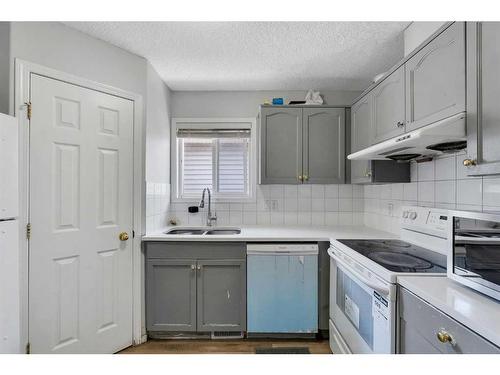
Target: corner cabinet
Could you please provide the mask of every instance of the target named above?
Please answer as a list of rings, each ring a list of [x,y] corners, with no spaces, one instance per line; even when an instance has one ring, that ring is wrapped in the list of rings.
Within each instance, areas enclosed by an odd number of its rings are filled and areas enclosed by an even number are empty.
[[[372,95],[368,94],[352,106],[351,111],[351,152],[353,153],[368,147],[372,144],[373,113],[372,108]],[[369,183],[371,180],[371,164],[369,160],[351,160],[351,183]]]
[[[465,22],[455,22],[408,60],[405,65],[406,75],[406,131],[410,131],[454,115],[465,110]]]
[[[334,184],[345,183],[345,108],[317,107],[262,106],[260,113],[260,184],[267,184]]]
[[[170,332],[239,332],[246,331],[246,247],[245,243],[189,242],[145,242],[146,260],[146,323],[148,334],[152,337]]]
[[[497,44],[500,39],[500,22],[468,22],[467,27],[467,127],[468,140],[467,155],[463,159],[464,165],[468,167],[468,174],[478,176],[500,174],[500,149],[498,145],[500,138],[500,107],[497,102],[500,95],[500,50]]]

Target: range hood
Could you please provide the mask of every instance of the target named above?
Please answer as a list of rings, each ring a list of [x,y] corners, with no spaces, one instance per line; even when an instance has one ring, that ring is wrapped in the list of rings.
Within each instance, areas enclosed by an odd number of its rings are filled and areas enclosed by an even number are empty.
[[[354,153],[348,155],[348,160],[390,160],[407,161],[419,158],[425,156],[438,155],[444,153],[454,152],[466,148],[466,113],[462,112],[457,114],[412,131],[374,145]]]

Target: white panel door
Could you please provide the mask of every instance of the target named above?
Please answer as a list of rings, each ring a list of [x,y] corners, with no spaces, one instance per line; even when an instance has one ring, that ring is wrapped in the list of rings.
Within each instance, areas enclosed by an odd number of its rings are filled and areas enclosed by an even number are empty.
[[[133,101],[33,74],[31,78],[31,100],[33,107],[30,125],[30,219],[31,225],[29,287],[29,339],[33,353],[112,353],[130,345],[132,341],[132,240],[120,241],[119,234],[126,231],[132,238],[133,164]]]

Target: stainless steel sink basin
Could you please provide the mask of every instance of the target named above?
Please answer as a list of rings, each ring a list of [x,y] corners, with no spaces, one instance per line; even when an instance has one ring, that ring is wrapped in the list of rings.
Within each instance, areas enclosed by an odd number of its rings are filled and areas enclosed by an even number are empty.
[[[241,229],[237,228],[223,228],[219,229],[213,229],[209,230],[204,234],[209,235],[234,235],[239,234],[241,233]]]
[[[200,235],[198,236],[205,235],[234,235],[242,233],[240,228],[200,228],[178,227],[180,228],[173,228],[163,233],[170,235]]]
[[[205,233],[206,229],[183,228],[182,228],[175,228],[169,230],[165,232],[165,234],[174,235],[201,235]]]

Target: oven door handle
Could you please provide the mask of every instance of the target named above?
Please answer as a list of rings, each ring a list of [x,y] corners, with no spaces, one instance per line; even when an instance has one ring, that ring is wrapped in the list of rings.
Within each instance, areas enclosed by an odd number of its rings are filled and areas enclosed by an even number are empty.
[[[328,254],[339,264],[346,269],[351,273],[363,283],[374,290],[388,297],[390,293],[390,288],[386,286],[380,284],[368,279],[364,276],[358,272],[345,262],[338,256],[334,253],[336,252],[332,249],[328,249]]]

